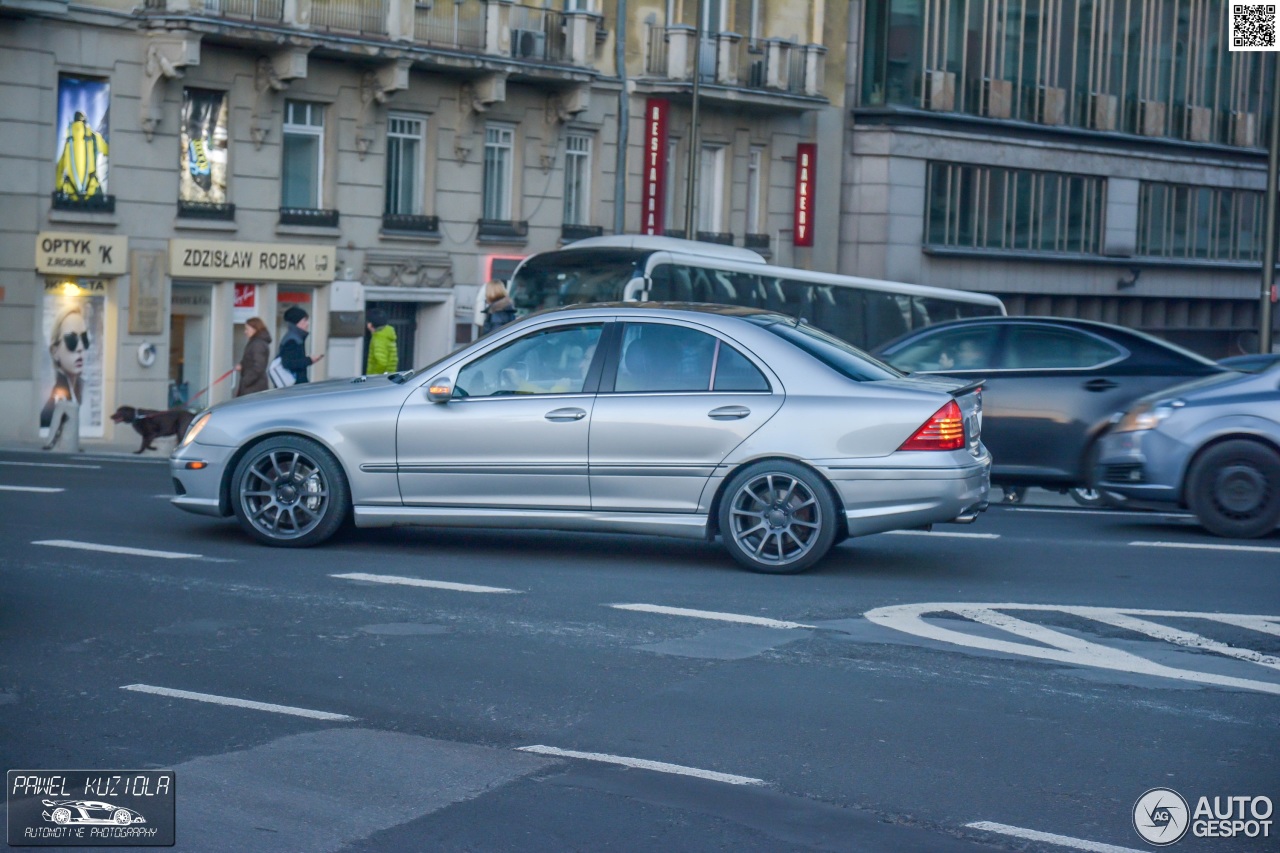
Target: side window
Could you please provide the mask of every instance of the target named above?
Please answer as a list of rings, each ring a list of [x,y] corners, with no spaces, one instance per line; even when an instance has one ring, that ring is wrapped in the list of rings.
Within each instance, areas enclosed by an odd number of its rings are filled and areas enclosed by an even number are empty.
[[[1012,327],[1008,347],[1008,367],[1027,369],[1068,368],[1086,368],[1093,367],[1120,357],[1123,353],[1116,347],[1095,337],[1074,330],[1030,325]]]
[[[622,339],[621,352],[615,384],[616,392],[708,391],[711,386],[711,373],[717,338],[693,329],[658,323],[631,323],[626,325]]]
[[[769,391],[770,387],[768,381],[755,365],[735,349],[721,341],[717,341],[718,353],[715,359],[713,390],[720,392],[736,392]]]
[[[486,354],[462,368],[455,384],[454,396],[459,398],[570,393],[581,393],[602,331],[601,323],[537,331],[524,336],[498,350]]]
[[[999,369],[998,346],[998,327],[984,326],[982,327],[949,329],[914,340],[885,356],[889,363],[901,370],[913,372],[923,371],[976,370]]]

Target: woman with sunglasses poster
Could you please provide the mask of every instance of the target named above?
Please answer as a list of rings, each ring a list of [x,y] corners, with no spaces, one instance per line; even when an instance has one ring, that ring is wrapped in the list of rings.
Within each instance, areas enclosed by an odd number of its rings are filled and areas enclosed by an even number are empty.
[[[81,407],[81,428],[87,435],[100,434],[101,412],[100,313],[101,297],[80,295],[74,297],[46,294],[47,339],[50,362],[44,373],[48,396],[41,410],[39,423],[42,434],[52,435],[61,424],[64,416],[57,405],[75,403]]]

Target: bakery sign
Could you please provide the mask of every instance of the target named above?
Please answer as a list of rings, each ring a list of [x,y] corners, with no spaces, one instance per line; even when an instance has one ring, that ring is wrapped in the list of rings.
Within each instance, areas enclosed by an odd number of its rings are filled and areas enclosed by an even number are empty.
[[[234,279],[242,281],[327,283],[335,278],[336,248],[332,246],[302,244],[256,243],[175,239],[169,241],[169,258],[170,276],[175,279]]]
[[[810,247],[814,246],[813,227],[813,204],[814,198],[816,157],[817,145],[812,143],[797,144],[793,231],[795,247]]]
[[[127,270],[128,237],[119,236],[65,232],[39,232],[36,241],[35,261],[37,273],[77,276],[108,276],[124,274]]]

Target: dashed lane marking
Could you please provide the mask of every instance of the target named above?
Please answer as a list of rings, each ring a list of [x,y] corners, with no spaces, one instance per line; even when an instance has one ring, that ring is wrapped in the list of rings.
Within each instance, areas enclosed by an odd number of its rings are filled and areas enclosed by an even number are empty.
[[[406,577],[360,573],[345,573],[329,575],[335,578],[376,583],[440,589],[454,591],[478,593],[516,594],[521,591],[512,589]]]
[[[518,747],[519,751],[535,753],[545,755],[593,761],[678,775],[688,776],[737,785],[765,785],[764,780],[754,778],[668,763],[608,754],[576,751],[541,745]]]
[[[60,493],[66,490],[64,488],[56,487],[44,487],[22,486],[0,485],[0,491],[20,492],[31,493]]]
[[[1017,507],[1000,506],[1003,511],[1033,513],[1050,513],[1074,515],[1127,516],[1154,518],[1189,518],[1193,516],[1189,513],[1168,511],[1143,511],[1108,509]]]
[[[1275,636],[1280,635],[1280,616],[1254,615],[1010,603],[933,603],[886,606],[865,613],[867,620],[890,629],[949,644],[1064,663],[1280,695],[1280,682],[1259,680],[1168,666],[1128,652],[1013,616],[1010,611],[1061,613],[1121,628],[1176,645],[1201,650],[1275,670],[1280,669],[1280,659],[1248,649],[1224,644],[1195,633],[1157,623],[1151,619],[1190,619],[1211,621]],[[925,616],[958,616],[1031,642],[1019,642],[971,633],[925,621]]]
[[[58,463],[43,463],[0,460],[0,465],[28,467],[54,468],[92,470],[100,470],[101,466],[97,465],[89,465]]]
[[[967,828],[996,833],[1032,841],[1036,841],[1096,853],[1144,853],[1139,849],[1119,846],[1035,830],[1028,829],[987,821],[981,821],[966,824]]]
[[[179,698],[219,705],[230,706],[328,721],[352,721],[358,718],[346,715],[295,707],[182,690],[141,684],[123,685],[121,689],[137,692],[173,698]]]
[[[204,559],[201,554],[164,551],[110,545],[69,540],[40,540],[31,543],[37,545],[126,555],[168,559]]]
[[[1205,550],[1263,553],[1269,553],[1280,555],[1280,548],[1275,547],[1236,545],[1205,543],[1191,543],[1160,541],[1131,541],[1128,545],[1139,547],[1154,547]]]
[[[890,535],[909,535],[935,537],[993,540],[1001,538],[999,534],[937,531],[906,529],[902,530],[886,531]]]
[[[781,629],[812,628],[816,626],[799,623],[754,616],[647,604],[610,604],[609,607],[622,610],[688,617],[761,626]]]

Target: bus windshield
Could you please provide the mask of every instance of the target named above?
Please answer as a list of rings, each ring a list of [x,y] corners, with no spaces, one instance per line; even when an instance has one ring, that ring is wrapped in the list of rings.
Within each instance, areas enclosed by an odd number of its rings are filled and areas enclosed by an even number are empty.
[[[645,261],[652,252],[636,249],[601,247],[543,253],[530,258],[519,268],[510,288],[517,312],[522,315],[543,309],[585,303],[622,301],[626,284],[634,277],[644,276]]]

